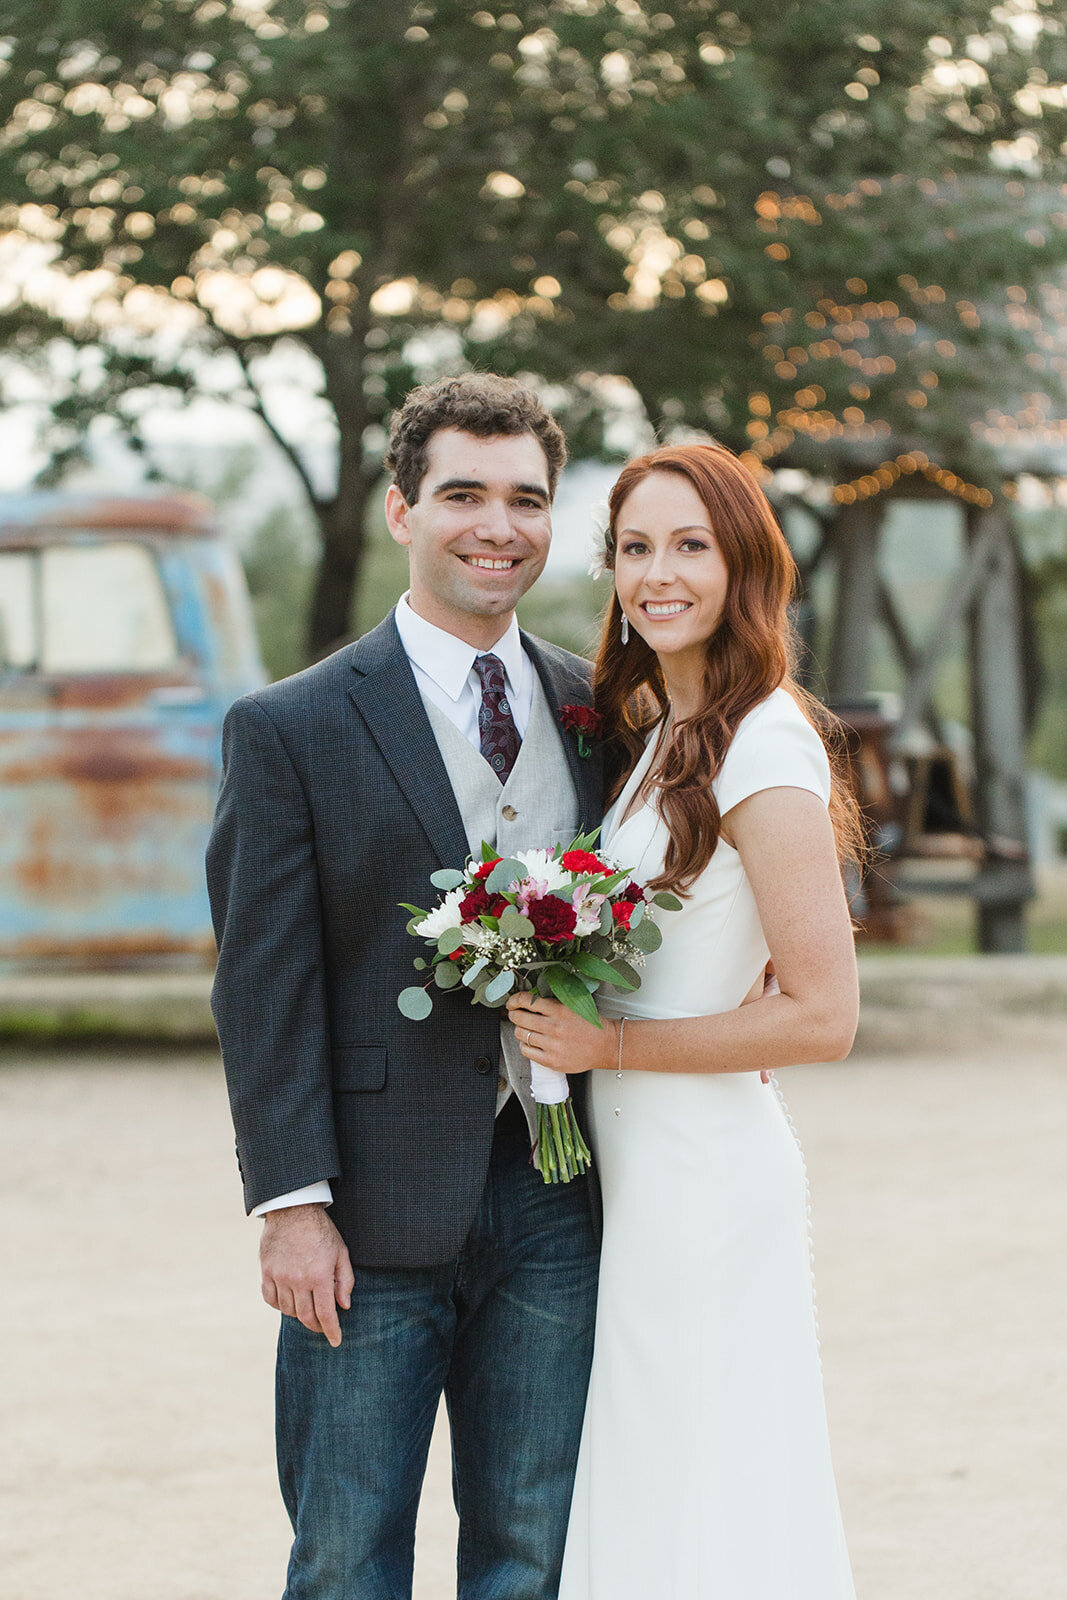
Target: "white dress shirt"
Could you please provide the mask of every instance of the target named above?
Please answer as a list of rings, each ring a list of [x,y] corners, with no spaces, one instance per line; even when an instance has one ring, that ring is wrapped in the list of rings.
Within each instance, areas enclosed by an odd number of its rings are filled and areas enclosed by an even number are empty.
[[[420,617],[411,607],[406,593],[398,602],[395,613],[396,626],[419,690],[439,708],[475,749],[480,747],[478,719],[482,698],[482,683],[473,665],[478,655],[493,653],[504,667],[507,696],[520,738],[525,736],[532,709],[534,689],[534,668],[522,648],[518,623],[513,613],[505,631],[490,650],[482,651]],[[257,1205],[252,1214],[259,1217],[269,1211],[302,1204],[332,1203],[332,1188],[326,1179]]]

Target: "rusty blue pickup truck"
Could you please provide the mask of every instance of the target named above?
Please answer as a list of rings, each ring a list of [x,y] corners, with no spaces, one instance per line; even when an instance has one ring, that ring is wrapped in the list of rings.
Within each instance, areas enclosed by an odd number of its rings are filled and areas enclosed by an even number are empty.
[[[265,681],[237,555],[218,533],[211,505],[199,497],[173,493],[114,499],[82,494],[36,493],[0,496],[0,969],[209,965],[214,954],[202,861],[219,780],[221,720],[233,699]]]

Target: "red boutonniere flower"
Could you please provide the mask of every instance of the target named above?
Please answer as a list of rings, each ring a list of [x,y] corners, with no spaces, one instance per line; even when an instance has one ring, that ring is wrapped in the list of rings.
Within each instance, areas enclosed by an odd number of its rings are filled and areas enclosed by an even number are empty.
[[[578,750],[580,758],[588,758],[592,753],[592,744],[600,737],[603,721],[602,715],[590,707],[576,704],[561,705],[559,716],[560,722],[566,731],[572,731],[577,734]]]

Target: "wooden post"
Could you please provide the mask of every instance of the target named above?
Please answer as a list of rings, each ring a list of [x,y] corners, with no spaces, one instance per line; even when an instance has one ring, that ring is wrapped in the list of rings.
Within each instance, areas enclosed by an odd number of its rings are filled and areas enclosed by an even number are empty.
[[[975,882],[978,945],[984,953],[1022,953],[1026,948],[1025,906],[1034,894],[1026,827],[1025,691],[1019,623],[1019,572],[1006,509],[1002,502],[985,509],[968,509],[969,542],[988,546],[984,580],[974,595],[969,616],[970,683],[975,754],[977,818],[988,853]]]
[[[867,500],[842,508],[832,530],[837,577],[836,605],[826,671],[828,699],[832,702],[859,699],[869,694],[873,635],[880,613],[878,560],[883,507]]]

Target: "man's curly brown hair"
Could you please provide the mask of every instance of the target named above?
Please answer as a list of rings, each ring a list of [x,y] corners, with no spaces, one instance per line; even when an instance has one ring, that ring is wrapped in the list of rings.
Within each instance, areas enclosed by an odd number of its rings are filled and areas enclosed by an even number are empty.
[[[529,433],[542,445],[547,461],[550,498],[554,493],[567,453],[563,431],[535,394],[514,379],[486,373],[470,373],[414,388],[393,418],[385,462],[408,506],[416,502],[427,468],[426,447],[434,432],[453,427],[481,438]]]

